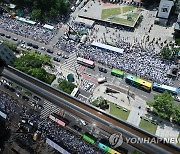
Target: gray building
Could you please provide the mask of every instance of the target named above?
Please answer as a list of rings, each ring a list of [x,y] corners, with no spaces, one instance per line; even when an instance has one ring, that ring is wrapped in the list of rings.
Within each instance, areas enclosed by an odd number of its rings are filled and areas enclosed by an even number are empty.
[[[12,51],[3,43],[4,42],[0,40],[0,61],[2,61],[7,65],[12,65],[14,60],[16,57]]]
[[[180,33],[180,13],[179,13],[177,21],[175,24],[174,28],[175,32],[176,32]]]
[[[155,21],[155,23],[165,26],[167,25],[169,17],[171,10],[174,5],[174,1],[172,0],[161,0],[160,4],[159,5],[157,17]]]

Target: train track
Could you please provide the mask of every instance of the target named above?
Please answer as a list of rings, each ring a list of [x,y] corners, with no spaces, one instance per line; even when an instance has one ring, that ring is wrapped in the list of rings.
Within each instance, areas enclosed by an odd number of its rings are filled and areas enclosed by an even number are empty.
[[[19,84],[35,93],[43,98],[44,98],[52,102],[62,108],[70,112],[91,123],[96,123],[96,126],[110,133],[110,134],[115,133],[117,133],[117,128],[120,128],[131,134],[135,135],[136,137],[145,138],[151,138],[156,137],[140,129],[125,122],[107,114],[101,110],[98,110],[98,109],[84,103],[60,91],[55,89],[50,86],[19,71],[11,67],[10,67],[3,69],[2,75],[7,78]],[[175,154],[180,152],[180,148],[174,145],[166,143],[160,142],[156,144],[130,144],[133,146],[137,148],[146,153],[160,153],[160,151],[164,153],[171,153]],[[78,112],[75,108],[71,107],[70,107],[65,103],[59,103],[59,100],[55,99],[52,98],[54,97],[49,97],[45,92],[45,91],[54,96],[58,97],[64,101],[68,102],[72,104],[78,108],[82,108],[82,112]],[[41,88],[41,91],[27,84],[25,81],[34,85]],[[89,113],[92,115],[90,116],[89,116],[85,113]],[[96,119],[100,119],[105,122],[102,122]],[[110,127],[113,125],[114,129]],[[123,134],[125,138],[126,135]]]

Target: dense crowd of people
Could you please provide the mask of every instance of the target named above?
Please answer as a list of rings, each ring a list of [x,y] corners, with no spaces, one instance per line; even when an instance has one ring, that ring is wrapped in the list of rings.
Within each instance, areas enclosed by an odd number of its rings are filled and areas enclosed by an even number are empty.
[[[134,74],[135,75],[146,78],[153,81],[157,81],[158,83],[172,85],[172,79],[171,79],[166,76],[166,72],[170,69],[171,64],[168,62],[163,61],[157,58],[154,52],[148,51],[144,49],[137,43],[130,49],[131,48],[127,49],[126,47],[126,52],[122,55],[115,53],[104,51],[106,50],[98,49],[94,48],[89,45],[90,46],[82,46],[77,50],[78,54],[78,56],[93,60],[106,65],[107,66],[117,68],[123,71],[130,72]]]
[[[7,119],[10,120],[10,119],[13,115],[13,114],[15,111],[17,105],[17,101],[15,100],[10,96],[2,91],[0,91],[0,110],[6,114],[7,114]]]
[[[76,136],[72,133],[62,128],[57,124],[52,121],[49,120],[48,119],[42,128],[42,132],[47,135],[44,136],[47,137],[54,139],[52,140],[54,141],[60,145],[62,145],[62,146],[67,148],[65,149],[71,153],[82,154],[82,153],[91,154],[100,154],[101,152],[96,149],[90,144],[89,144],[80,138]]]
[[[41,120],[40,115],[36,112],[35,112],[32,110],[24,106],[23,105],[22,112],[20,114],[21,119],[26,119],[30,120],[33,124],[37,126],[40,121],[41,123]]]
[[[87,44],[79,45],[77,47],[77,43],[70,40],[67,40],[61,37],[56,45],[56,47],[71,53],[72,52],[76,52],[78,56],[98,62],[103,64],[111,68],[114,67],[126,72],[132,73],[137,76],[154,81],[159,82],[157,83],[171,85],[173,84],[172,78],[168,78],[166,74],[172,64],[171,62],[162,60],[161,59],[157,57],[157,53],[156,53],[152,44],[149,45],[144,47],[139,43],[135,40],[134,44],[132,47],[130,43],[126,38],[119,36],[119,38],[115,43],[115,45],[119,48],[124,49],[124,51],[123,55],[98,48],[95,48],[91,46],[91,41],[92,43],[93,39],[88,39],[86,43]],[[78,31],[83,27],[78,26],[74,26],[72,27]],[[92,33],[94,30],[88,30],[88,33]],[[100,39],[99,42],[103,42]]]
[[[38,41],[42,43],[48,44],[51,40],[57,33],[58,31],[56,26],[54,30],[49,30],[45,28],[40,24],[33,25],[29,25],[25,23],[19,21],[15,19],[9,18],[11,17],[1,16],[0,19],[0,28],[4,28],[3,29],[14,33],[20,35],[24,37],[30,38],[34,40]]]

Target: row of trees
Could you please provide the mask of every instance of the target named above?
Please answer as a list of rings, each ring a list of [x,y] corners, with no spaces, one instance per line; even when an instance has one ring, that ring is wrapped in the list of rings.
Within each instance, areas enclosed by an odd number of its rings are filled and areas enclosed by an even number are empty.
[[[160,94],[154,96],[154,100],[156,101],[152,102],[148,102],[148,105],[152,107],[153,107],[153,112],[157,115],[162,118],[167,119],[171,121],[171,119],[176,123],[180,124],[180,107],[178,106],[174,106],[174,100],[172,95],[166,91],[164,93]]]
[[[56,77],[54,75],[47,73],[43,67],[46,65],[47,65],[51,66],[50,59],[51,58],[45,55],[40,55],[36,53],[32,52],[25,52],[21,57],[16,59],[14,62],[14,67],[21,71],[22,71],[40,80],[49,84],[51,84]]]
[[[67,14],[69,8],[69,4],[67,0],[11,0],[9,1],[17,5],[17,8],[21,10],[25,8],[28,9],[29,12],[31,12],[31,16],[34,20],[35,19],[42,21],[45,21],[55,17],[60,14],[61,15]]]

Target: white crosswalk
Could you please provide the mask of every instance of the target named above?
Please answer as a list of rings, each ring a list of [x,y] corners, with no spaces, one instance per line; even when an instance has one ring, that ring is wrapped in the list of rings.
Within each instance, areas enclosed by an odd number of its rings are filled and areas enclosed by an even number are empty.
[[[69,55],[69,59],[66,60],[62,66],[62,68],[73,70],[78,69],[80,65],[77,63],[77,59],[75,51],[74,53],[73,53]]]
[[[38,127],[42,126],[42,125],[49,116],[51,113],[59,113],[60,109],[60,108],[50,102],[46,101],[45,101],[43,106],[44,108],[41,112],[40,117],[41,115],[41,119],[43,119],[41,123],[38,124]]]

